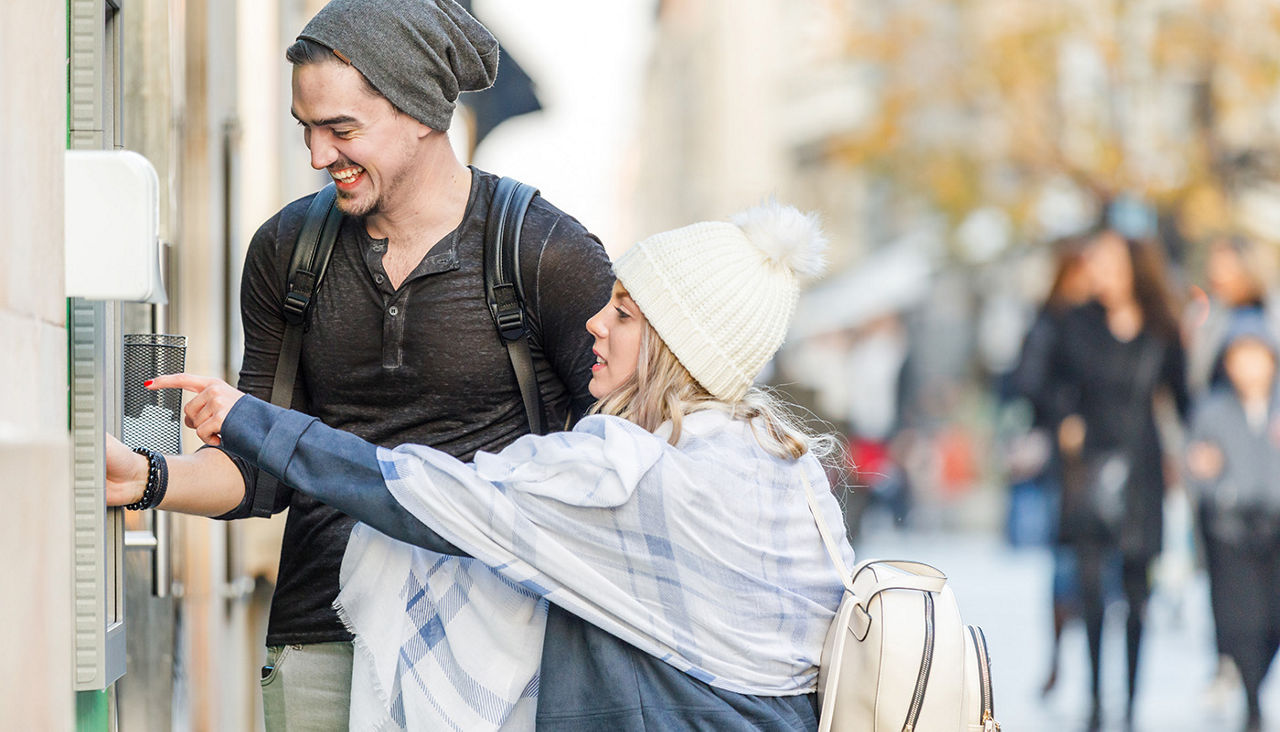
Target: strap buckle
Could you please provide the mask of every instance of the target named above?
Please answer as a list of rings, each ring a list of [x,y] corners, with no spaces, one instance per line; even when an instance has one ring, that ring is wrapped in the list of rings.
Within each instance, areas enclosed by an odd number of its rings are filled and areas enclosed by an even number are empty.
[[[527,331],[524,322],[523,313],[517,309],[512,311],[500,312],[496,314],[497,326],[500,333],[504,340],[511,341],[519,340],[525,336]]]
[[[283,303],[284,314],[287,321],[293,325],[301,324],[304,319],[310,302],[312,290],[314,286],[315,276],[306,270],[299,270],[294,280],[289,282],[289,290],[286,294]]]
[[[503,339],[507,341],[515,341],[524,337],[527,333],[524,311],[516,301],[515,286],[509,283],[494,286],[495,300],[493,311],[493,316],[498,330]]]

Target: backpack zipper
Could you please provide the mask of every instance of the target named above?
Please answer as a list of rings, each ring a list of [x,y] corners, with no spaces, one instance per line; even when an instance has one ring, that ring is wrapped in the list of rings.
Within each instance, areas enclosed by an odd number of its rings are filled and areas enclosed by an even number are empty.
[[[987,645],[983,631],[978,626],[970,625],[968,629],[973,640],[976,653],[978,657],[981,698],[981,717],[979,721],[983,726],[984,732],[1000,732],[1000,725],[994,718],[993,688],[990,676],[990,663]]]
[[[921,712],[931,668],[934,644],[935,624],[935,616],[934,601],[931,593],[923,593],[925,605],[925,632],[921,664],[911,704],[903,728],[903,732],[912,732]]]

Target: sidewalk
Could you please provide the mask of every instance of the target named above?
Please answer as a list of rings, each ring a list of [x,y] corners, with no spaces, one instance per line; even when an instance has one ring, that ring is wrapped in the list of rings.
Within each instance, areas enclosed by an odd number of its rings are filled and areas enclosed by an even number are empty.
[[[1063,635],[1062,660],[1056,689],[1043,699],[1038,692],[1047,674],[1050,645],[1050,554],[1044,549],[1011,549],[995,536],[872,532],[864,537],[857,547],[859,559],[874,557],[914,559],[932,563],[948,574],[966,623],[982,625],[991,645],[997,717],[1006,732],[1069,732],[1083,729],[1088,707],[1087,648],[1083,626],[1077,621],[1069,624]],[[1197,572],[1179,589],[1158,588],[1150,603],[1140,665],[1134,730],[1141,732],[1175,732],[1199,730],[1237,730],[1243,726],[1243,690],[1228,698],[1220,710],[1212,708],[1204,694],[1216,663],[1206,577]],[[1104,729],[1122,729],[1124,698],[1124,632],[1121,606],[1109,615],[1104,637],[1103,699]],[[1280,673],[1271,673],[1263,689],[1263,711],[1268,730],[1280,730]]]

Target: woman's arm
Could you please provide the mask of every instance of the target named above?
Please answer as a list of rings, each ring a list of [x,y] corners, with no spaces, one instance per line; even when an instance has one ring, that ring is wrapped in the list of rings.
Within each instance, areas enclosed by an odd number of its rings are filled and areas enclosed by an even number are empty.
[[[186,421],[207,444],[219,444],[230,453],[244,458],[296,490],[300,490],[391,537],[443,554],[464,554],[400,506],[387,490],[377,459],[375,446],[351,434],[330,428],[309,415],[281,408],[241,393],[220,380],[182,374],[155,378],[149,388],[180,388],[199,393],[185,406]],[[162,506],[168,508],[168,496]],[[221,456],[231,469],[230,461]],[[217,451],[201,451],[217,455]]]
[[[238,392],[220,380],[182,374],[155,378],[151,388],[181,388],[199,393],[185,406],[186,420],[206,442],[219,441],[225,449],[298,489],[391,536],[441,552],[450,543],[520,582],[537,577],[542,588],[598,581],[599,570],[584,566],[581,552],[610,554],[609,565],[625,564],[632,549],[617,542],[653,528],[635,524],[624,531],[613,522],[590,533],[583,522],[598,508],[617,508],[629,502],[642,477],[658,462],[667,443],[631,422],[601,417],[587,418],[576,431],[523,437],[497,454],[477,453],[475,463],[464,463],[438,450],[411,444],[387,452],[353,435],[333,429],[311,416],[283,409]],[[553,581],[536,571],[553,554],[575,569]],[[646,517],[634,505],[629,515],[634,524]]]
[[[1015,392],[1029,401],[1035,410],[1038,421],[1051,424],[1054,417],[1054,383],[1050,378],[1051,374],[1052,354],[1056,338],[1055,327],[1052,316],[1045,310],[1041,310],[1024,338],[1020,356],[1010,376],[1010,382]]]
[[[1192,411],[1187,378],[1186,354],[1180,342],[1175,339],[1168,347],[1163,368],[1162,379],[1170,389],[1178,416],[1184,424],[1189,420]]]

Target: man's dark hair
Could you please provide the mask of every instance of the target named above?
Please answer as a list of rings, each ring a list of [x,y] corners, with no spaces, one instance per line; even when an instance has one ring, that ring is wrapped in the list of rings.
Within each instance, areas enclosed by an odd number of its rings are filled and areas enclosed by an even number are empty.
[[[328,61],[339,60],[328,47],[311,40],[303,38],[299,38],[287,48],[285,55],[287,61],[296,66],[315,64]]]
[[[296,67],[315,64],[333,62],[350,64],[333,50],[322,44],[306,38],[299,38],[287,48],[285,55],[286,60]],[[369,80],[363,73],[355,69],[364,83],[366,90],[376,96],[386,98]],[[392,107],[398,112],[402,112],[393,103]]]

